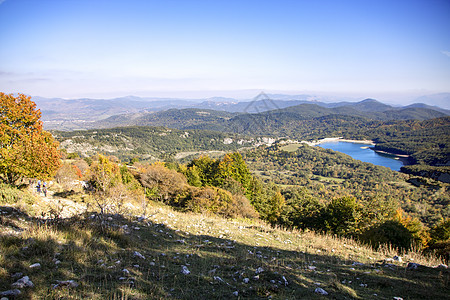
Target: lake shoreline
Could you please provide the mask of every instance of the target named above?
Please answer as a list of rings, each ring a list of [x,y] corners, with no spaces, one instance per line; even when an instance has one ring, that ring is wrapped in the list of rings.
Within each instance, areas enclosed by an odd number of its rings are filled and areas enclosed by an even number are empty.
[[[370,148],[374,151],[380,154],[390,156],[396,157],[394,158],[397,159],[403,163],[403,166],[411,165],[410,158],[410,156],[408,155],[397,154],[389,152],[388,152],[381,150],[375,150],[374,148]]]
[[[410,157],[407,155],[397,154],[375,149],[376,143],[372,140],[359,140],[345,139],[341,137],[335,137],[331,138],[326,138],[318,140],[312,141],[306,142],[308,141],[302,141],[301,143],[307,144],[312,147],[317,146],[321,147],[322,144],[338,144],[339,142],[353,144],[357,147],[363,149],[369,149],[380,156],[385,156],[392,160],[396,160],[402,165],[399,167],[395,167],[394,171],[400,171],[401,166],[405,166],[410,164]],[[331,147],[333,150],[344,153],[349,154],[344,151],[336,150]],[[369,160],[362,160],[370,163],[377,164],[371,161]],[[384,164],[378,164],[379,165],[386,166],[392,169],[393,168]],[[354,155],[348,154],[356,159],[360,159],[353,156]]]
[[[369,145],[368,146],[363,148],[368,148],[375,152],[376,152],[382,155],[391,156],[398,160],[402,162],[403,166],[406,166],[411,164],[409,155],[398,154],[385,151],[381,150],[376,150],[374,146],[376,146],[376,143],[372,140],[361,140],[345,139],[341,137],[334,137],[330,138],[324,138],[319,140],[311,141],[301,141],[300,143],[306,144],[310,146],[317,146],[324,143],[333,142],[345,142],[365,145]]]
[[[357,140],[345,139],[341,137],[336,137],[332,138],[326,138],[310,142],[306,141],[302,141],[300,142],[311,146],[315,146],[319,145],[323,143],[332,142],[346,142],[353,143],[370,145],[375,146],[376,144],[371,140]]]

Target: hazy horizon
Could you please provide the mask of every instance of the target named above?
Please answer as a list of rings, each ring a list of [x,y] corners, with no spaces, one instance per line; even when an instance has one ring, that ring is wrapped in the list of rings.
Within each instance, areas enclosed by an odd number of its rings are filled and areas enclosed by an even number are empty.
[[[149,95],[109,95],[93,97],[44,97],[37,95],[29,95],[33,98],[75,100],[83,99],[100,100],[110,100],[133,97],[140,98],[137,100],[149,101],[149,102],[165,100],[182,100],[195,102],[199,103],[204,101],[215,100],[219,102],[250,102],[256,99],[261,100],[260,94],[264,93],[272,100],[296,100],[317,101],[326,103],[349,102],[359,102],[368,99],[373,99],[385,104],[393,106],[405,106],[413,104],[421,103],[446,109],[450,109],[450,93],[416,95],[410,94],[398,95],[394,94],[390,95],[378,95],[381,97],[369,97],[354,95],[334,94],[330,93],[308,92],[303,91],[298,93],[281,91],[275,91],[271,92],[252,90],[238,91],[213,92],[209,91],[179,92],[157,93]],[[439,95],[444,95],[444,97],[434,97]]]

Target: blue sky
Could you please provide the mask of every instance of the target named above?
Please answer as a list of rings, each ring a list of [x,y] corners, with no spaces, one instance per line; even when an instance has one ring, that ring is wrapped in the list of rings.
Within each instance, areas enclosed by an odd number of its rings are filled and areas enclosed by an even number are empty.
[[[416,95],[450,91],[450,0],[349,1],[345,0],[275,1],[182,1],[46,0],[0,0],[0,91],[8,93],[20,92],[36,96],[74,98],[81,97],[113,97],[125,95],[191,97],[222,96],[253,97],[257,91],[295,93],[318,93],[374,97],[385,95]]]

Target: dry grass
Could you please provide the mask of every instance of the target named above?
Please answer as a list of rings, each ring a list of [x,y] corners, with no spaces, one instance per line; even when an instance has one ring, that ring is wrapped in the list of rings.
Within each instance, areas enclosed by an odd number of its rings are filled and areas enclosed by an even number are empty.
[[[324,299],[313,291],[319,287],[327,291],[332,299],[391,299],[398,296],[407,299],[445,299],[449,293],[449,272],[428,267],[418,271],[405,270],[406,262],[410,260],[430,267],[441,263],[435,259],[422,256],[417,250],[401,254],[405,262],[385,264],[383,260],[400,254],[388,247],[376,251],[353,240],[308,232],[291,231],[280,228],[273,228],[262,222],[239,219],[231,220],[197,214],[177,212],[163,205],[152,203],[146,208],[146,218],[139,218],[143,211],[136,202],[123,215],[103,216],[90,212],[82,216],[45,222],[23,211],[3,207],[0,223],[0,292],[11,289],[11,284],[18,279],[13,276],[19,272],[30,277],[34,284],[33,288],[22,288],[22,299],[225,299],[233,298],[250,299],[268,298],[277,299]],[[73,280],[78,283],[78,287],[53,287],[60,280]],[[30,269],[30,265],[38,261],[42,266],[38,269]],[[190,270],[189,274],[182,274],[183,266]],[[139,252],[145,259],[134,252]]]

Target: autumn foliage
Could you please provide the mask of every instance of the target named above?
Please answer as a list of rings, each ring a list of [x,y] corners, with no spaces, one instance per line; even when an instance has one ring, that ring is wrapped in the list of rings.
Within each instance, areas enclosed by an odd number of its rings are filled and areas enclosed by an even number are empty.
[[[0,180],[10,184],[14,184],[20,179],[24,177],[32,178],[47,179],[53,176],[60,166],[60,154],[58,148],[58,144],[49,132],[43,130],[40,111],[36,109],[36,105],[31,99],[31,97],[21,94],[16,97],[11,94],[0,93]]]

